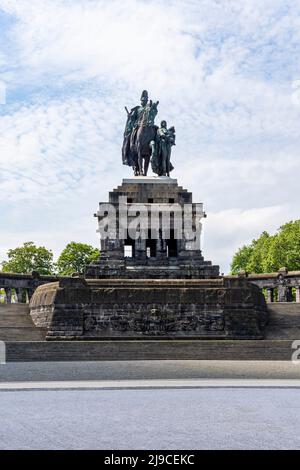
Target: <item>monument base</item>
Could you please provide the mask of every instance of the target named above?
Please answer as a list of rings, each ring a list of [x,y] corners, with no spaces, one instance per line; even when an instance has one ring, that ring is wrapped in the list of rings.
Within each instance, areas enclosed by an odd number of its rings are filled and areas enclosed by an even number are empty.
[[[197,204],[192,202],[192,193],[178,185],[177,179],[161,176],[138,176],[131,178],[123,179],[122,184],[109,193],[109,205],[115,209],[117,230],[114,239],[105,238],[104,234],[101,240],[101,255],[97,262],[87,265],[85,271],[85,277],[93,279],[203,279],[217,278],[219,274],[219,267],[203,257],[200,247],[200,219],[205,216],[202,203]],[[148,229],[146,238],[141,237],[133,238],[127,233],[119,233],[120,228],[127,222],[128,228],[135,218],[135,213],[143,210],[136,205],[140,203],[147,212],[147,223]],[[100,234],[107,204],[105,203],[105,211],[100,202],[99,211],[94,215],[98,218]],[[189,218],[190,215],[191,232],[182,230],[176,235],[178,227],[182,228]],[[163,228],[163,219],[168,227],[167,233]],[[156,238],[151,232],[156,226]],[[196,242],[190,244],[194,236]],[[120,205],[123,197],[123,205]],[[125,249],[129,249],[128,254]]]
[[[30,303],[30,313],[35,326],[47,329],[46,340],[144,340],[239,339],[263,339],[267,313],[265,299],[260,289],[245,279],[231,279],[219,276],[219,267],[204,259],[200,247],[201,219],[205,216],[202,203],[193,203],[192,193],[179,186],[176,179],[165,177],[136,177],[123,180],[121,185],[109,193],[109,203],[99,203],[99,210],[95,215],[98,219],[99,231],[101,235],[101,255],[97,262],[86,267],[85,278],[65,278],[60,281],[41,286],[35,291]]]
[[[228,279],[224,278],[205,280],[165,280],[111,279],[85,280],[81,278],[71,278],[40,286],[36,290],[30,302],[30,314],[35,325],[47,329],[46,340],[56,340],[147,339],[263,339],[265,326],[267,319],[267,310],[264,297],[259,288],[243,279]]]

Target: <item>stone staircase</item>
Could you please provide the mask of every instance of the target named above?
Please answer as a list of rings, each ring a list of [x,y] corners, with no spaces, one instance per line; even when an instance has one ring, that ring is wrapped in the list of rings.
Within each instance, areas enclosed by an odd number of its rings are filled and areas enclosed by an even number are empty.
[[[268,304],[269,316],[269,321],[266,330],[266,339],[300,339],[300,303],[281,303],[276,302]]]
[[[291,361],[293,339],[300,339],[300,304],[290,303],[273,303],[268,305],[270,315],[265,340],[179,340],[165,341],[161,340],[117,341],[45,341],[45,330],[34,326],[29,313],[29,306],[25,304],[0,304],[0,340],[6,341],[7,362],[48,361],[82,361],[147,360],[179,359],[218,360],[275,360]]]
[[[179,340],[161,341],[157,340],[121,341],[117,340],[105,341],[19,341],[6,342],[7,362],[80,361],[104,361],[169,360],[249,360],[290,361],[293,352],[291,340]]]
[[[35,327],[29,314],[29,304],[0,304],[0,341],[44,341],[46,332],[44,329]]]

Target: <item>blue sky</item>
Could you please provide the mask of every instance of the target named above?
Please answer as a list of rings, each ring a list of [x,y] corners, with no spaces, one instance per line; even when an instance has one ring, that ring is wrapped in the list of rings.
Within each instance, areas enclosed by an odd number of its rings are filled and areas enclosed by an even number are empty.
[[[48,247],[57,255],[70,240],[99,244],[94,214],[99,201],[107,200],[108,191],[119,185],[122,178],[131,175],[130,169],[121,165],[120,151],[125,118],[124,106],[131,107],[138,104],[141,92],[146,87],[152,99],[160,101],[158,120],[165,119],[177,129],[177,145],[173,152],[174,174],[181,185],[194,192],[194,202],[203,202],[208,216],[203,227],[203,251],[206,258],[221,265],[222,272],[228,271],[230,259],[237,248],[266,230],[273,232],[283,223],[299,217],[300,29],[300,1],[280,0],[195,0],[178,1],[106,0],[0,0],[0,90],[6,88],[6,104],[0,104],[0,260],[4,259],[8,249],[30,240]]]

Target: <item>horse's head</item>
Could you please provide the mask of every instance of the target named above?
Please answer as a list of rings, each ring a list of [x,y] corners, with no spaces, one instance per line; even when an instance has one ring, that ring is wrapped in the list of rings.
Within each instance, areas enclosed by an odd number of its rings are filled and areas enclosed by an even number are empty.
[[[158,101],[155,103],[154,104],[151,100],[149,104],[148,121],[148,125],[154,125],[154,120],[158,112],[157,106],[158,108],[159,101]]]

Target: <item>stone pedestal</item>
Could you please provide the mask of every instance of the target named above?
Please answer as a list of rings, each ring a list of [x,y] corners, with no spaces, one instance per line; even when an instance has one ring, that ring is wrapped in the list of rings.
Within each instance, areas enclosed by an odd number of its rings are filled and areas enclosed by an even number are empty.
[[[192,202],[192,193],[178,185],[177,180],[167,177],[136,177],[128,179],[124,179],[121,186],[109,193],[109,203],[100,203],[99,210],[95,215],[98,219],[99,227],[103,225],[106,214],[105,209],[114,208],[116,223],[116,230],[110,238],[101,237],[101,256],[98,262],[86,267],[85,278],[128,278],[135,279],[139,278],[184,279],[215,278],[219,276],[219,267],[204,259],[200,248],[201,218],[205,216],[202,203],[197,204]],[[141,228],[141,236],[133,240],[128,229],[139,212],[147,223],[147,233]],[[169,231],[165,230],[166,220],[170,220]],[[196,241],[190,241],[194,237]]]
[[[123,340],[150,339],[248,339],[262,339],[267,316],[265,301],[259,288],[245,280],[224,278],[208,280],[135,280],[115,279],[87,280],[74,278],[67,281],[62,281],[41,286],[36,290],[30,304],[31,316],[37,327],[47,328],[47,340],[80,339],[100,340],[115,339]]]
[[[244,279],[227,279],[219,276],[219,267],[203,259],[200,244],[201,218],[205,216],[202,204],[193,203],[192,194],[178,185],[176,180],[165,177],[138,177],[124,180],[121,186],[109,193],[109,203],[100,204],[97,215],[100,231],[107,235],[101,237],[101,256],[97,263],[87,266],[85,279],[65,279],[38,287],[30,302],[31,317],[36,325],[47,329],[47,339],[133,340],[142,339],[210,339],[217,338],[262,339],[267,316],[265,299],[260,289]],[[135,226],[137,214],[143,214],[139,224]],[[166,215],[170,222],[166,225]]]

